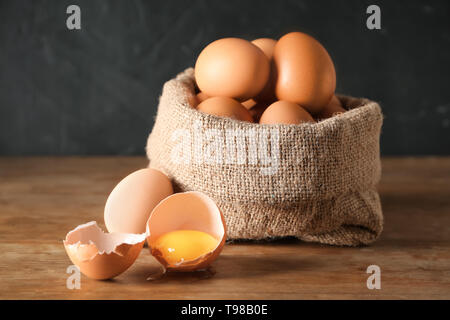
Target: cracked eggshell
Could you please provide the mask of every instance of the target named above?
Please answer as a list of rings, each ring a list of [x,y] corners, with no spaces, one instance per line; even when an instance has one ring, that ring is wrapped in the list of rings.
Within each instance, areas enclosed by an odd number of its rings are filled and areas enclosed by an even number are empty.
[[[113,278],[124,272],[134,263],[142,249],[147,234],[107,233],[103,232],[94,220],[77,227],[68,233],[65,240],[63,242],[67,253],[70,259],[80,270],[87,277],[99,280],[104,280]]]
[[[178,271],[192,271],[206,268],[216,259],[222,250],[226,240],[226,224],[222,213],[214,201],[210,197],[200,192],[191,191],[187,192],[174,194],[168,197],[159,203],[152,212],[147,223],[147,242],[151,253],[167,270]],[[166,233],[178,230],[196,230],[205,232],[213,236],[218,240],[218,244],[216,248],[208,253],[194,260],[186,261],[173,265],[169,264],[158,250],[152,248],[152,243],[161,236]]]

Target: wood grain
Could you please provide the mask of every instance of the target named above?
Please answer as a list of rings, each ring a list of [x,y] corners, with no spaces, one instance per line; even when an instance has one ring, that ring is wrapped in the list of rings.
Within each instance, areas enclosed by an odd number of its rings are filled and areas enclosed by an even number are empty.
[[[135,264],[123,274],[111,281],[95,281],[82,276],[80,290],[69,290],[66,286],[66,268],[71,264],[62,245],[65,234],[79,224],[96,219],[103,227],[103,207],[108,194],[119,180],[131,171],[146,166],[144,157],[0,157],[0,299],[256,299],[394,299],[450,299],[450,158],[383,158],[383,176],[379,187],[385,218],[385,231],[373,246],[358,248],[331,247],[288,240],[266,243],[259,242],[227,244],[222,254],[214,264],[216,273],[212,276],[204,272],[185,274],[171,274],[158,281],[146,281],[147,276],[156,271],[158,266],[145,247]],[[369,290],[366,286],[367,276],[366,269],[371,263],[381,267],[381,290]]]

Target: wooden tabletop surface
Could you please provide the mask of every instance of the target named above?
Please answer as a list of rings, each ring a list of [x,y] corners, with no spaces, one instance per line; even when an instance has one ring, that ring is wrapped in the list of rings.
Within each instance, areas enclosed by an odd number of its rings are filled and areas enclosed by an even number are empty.
[[[370,246],[357,248],[333,247],[290,240],[267,243],[249,243],[227,244],[214,265],[215,275],[202,272],[183,274],[169,274],[157,281],[146,281],[147,277],[159,268],[145,247],[135,264],[124,273],[113,280],[97,281],[81,276],[81,289],[67,289],[67,268],[71,263],[61,243],[67,232],[82,223],[95,220],[103,227],[103,209],[106,198],[117,182],[133,170],[146,166],[146,159],[142,157],[0,157],[0,299],[322,299],[326,298],[337,299],[450,299],[450,158],[383,158],[383,175],[379,188],[385,220],[384,231],[379,240]],[[366,272],[368,265],[378,265],[381,270],[381,289],[368,290],[366,282],[369,276]]]

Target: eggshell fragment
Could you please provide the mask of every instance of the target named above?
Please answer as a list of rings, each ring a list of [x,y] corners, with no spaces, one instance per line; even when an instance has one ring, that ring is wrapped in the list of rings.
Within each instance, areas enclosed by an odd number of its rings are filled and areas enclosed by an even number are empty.
[[[275,92],[278,99],[297,103],[313,114],[317,114],[323,107],[327,105],[335,91],[336,85],[336,75],[334,65],[332,60],[325,48],[314,38],[306,34],[299,32],[291,32],[280,38],[274,48],[273,57],[276,66],[277,76]]]
[[[195,66],[195,79],[200,90],[211,97],[217,96],[234,98],[240,101],[244,101],[257,95],[264,88],[269,76],[269,62],[267,58],[261,50],[250,42],[243,39],[235,38],[225,38],[214,41],[204,48],[198,57]]]
[[[294,103],[287,101],[277,101],[269,106],[263,113],[260,119],[259,124],[299,124],[305,122],[315,122],[311,115],[302,107]]]
[[[226,227],[224,218],[222,213],[213,200],[206,195],[200,192],[190,191],[192,192],[177,193],[170,196],[165,199],[153,210],[147,223],[147,241],[151,253],[167,270],[178,271],[192,271],[208,267],[218,256],[223,248],[226,238]],[[198,230],[209,234],[218,240],[218,244],[216,248],[210,252],[193,260],[187,261],[183,261],[177,264],[169,264],[164,258],[161,252],[151,246],[161,236],[169,232],[177,230]]]
[[[346,111],[343,107],[340,101],[336,96],[337,95],[333,95],[333,96],[329,103],[322,109],[320,113],[317,114],[317,119],[325,119],[341,113],[346,112]]]
[[[253,118],[249,112],[242,104],[235,100],[231,98],[225,97],[213,97],[204,101],[197,106],[197,110],[202,112],[221,117],[227,117],[232,119],[244,121],[253,122]]]
[[[108,197],[104,211],[105,224],[109,232],[134,233],[141,233],[145,232],[147,220],[152,210],[160,201],[173,193],[172,183],[167,176],[158,170],[150,168],[145,168],[132,173],[119,182]]]
[[[78,226],[67,234],[66,238],[63,242],[67,253],[73,264],[79,267],[81,272],[90,278],[101,280],[114,278],[125,271],[134,263],[143,247],[146,238],[146,234],[111,233],[105,233],[100,229],[95,221]]]

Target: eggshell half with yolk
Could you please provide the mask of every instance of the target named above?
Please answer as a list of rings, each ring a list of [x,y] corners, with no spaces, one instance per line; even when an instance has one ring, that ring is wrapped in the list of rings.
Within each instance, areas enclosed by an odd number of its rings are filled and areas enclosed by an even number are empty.
[[[152,212],[147,223],[147,242],[151,253],[167,270],[178,271],[192,271],[206,268],[216,259],[222,250],[226,239],[226,227],[224,218],[222,213],[214,201],[206,195],[200,192],[190,191],[192,192],[177,193],[170,196],[159,203]],[[217,241],[217,246],[209,252],[192,260],[185,260],[175,264],[170,264],[164,257],[164,253],[156,249],[154,244],[159,237],[163,235],[176,230],[195,230],[204,232],[214,237]]]

